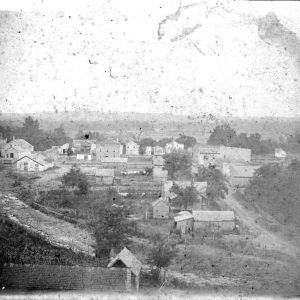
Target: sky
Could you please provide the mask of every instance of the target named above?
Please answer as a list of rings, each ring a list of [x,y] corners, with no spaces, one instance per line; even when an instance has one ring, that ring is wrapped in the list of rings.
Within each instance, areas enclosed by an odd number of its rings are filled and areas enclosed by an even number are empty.
[[[25,0],[21,1],[11,0],[6,4],[0,3],[0,111],[5,112],[31,113],[36,112],[81,110],[156,113],[169,113],[189,115],[209,114],[232,117],[300,117],[300,111],[300,18],[300,3],[285,1],[197,1],[153,0],[149,1],[133,0],[81,1]]]

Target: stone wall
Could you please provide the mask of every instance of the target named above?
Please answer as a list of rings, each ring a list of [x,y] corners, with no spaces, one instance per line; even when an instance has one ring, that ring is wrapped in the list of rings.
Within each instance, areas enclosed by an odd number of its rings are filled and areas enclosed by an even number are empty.
[[[121,291],[130,290],[134,288],[131,284],[131,274],[126,268],[110,268],[88,267],[74,266],[52,265],[21,265],[5,264],[0,275],[0,286],[9,289],[34,290],[43,290],[47,289],[58,290],[79,290],[83,289],[100,290],[108,290]]]

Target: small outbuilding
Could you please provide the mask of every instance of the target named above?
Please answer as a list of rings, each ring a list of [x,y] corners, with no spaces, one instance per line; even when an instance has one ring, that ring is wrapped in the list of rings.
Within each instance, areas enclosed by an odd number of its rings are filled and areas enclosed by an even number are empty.
[[[194,219],[194,231],[198,231],[205,230],[212,232],[221,231],[230,231],[234,230],[236,224],[235,223],[235,216],[233,211],[207,211],[201,210],[203,211],[192,211],[192,215]]]
[[[286,158],[287,154],[282,148],[276,148],[275,151],[275,157],[279,159],[283,159]]]
[[[174,222],[173,227],[180,230],[183,233],[188,233],[193,231],[193,225],[194,221],[193,216],[190,212],[186,211],[181,211],[174,216]]]
[[[127,268],[128,272],[126,277],[131,277],[131,280],[127,280],[130,284],[133,280],[135,283],[135,288],[139,290],[139,284],[140,274],[142,266],[142,263],[136,258],[134,254],[125,247],[124,247],[122,251],[115,257],[112,259],[108,265],[108,268]],[[132,286],[128,287],[130,289],[131,287]]]
[[[47,161],[46,158],[40,155],[36,154],[29,154],[31,155],[26,155],[20,158],[15,162],[16,168],[17,170],[29,172],[41,172],[46,170],[54,166],[54,163],[52,162]]]
[[[153,218],[165,219],[169,218],[169,213],[170,209],[168,200],[165,198],[160,197],[152,203],[152,206]]]

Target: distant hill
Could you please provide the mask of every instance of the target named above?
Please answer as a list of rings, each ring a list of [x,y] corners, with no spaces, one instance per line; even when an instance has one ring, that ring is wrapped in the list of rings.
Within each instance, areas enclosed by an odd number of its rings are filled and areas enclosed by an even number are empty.
[[[254,133],[258,132],[265,138],[279,139],[282,136],[288,135],[300,130],[300,120],[295,118],[291,119],[287,118],[253,118],[249,119],[233,118],[227,118],[209,115],[197,116],[191,116],[168,114],[124,113],[107,113],[92,111],[72,111],[68,112],[47,112],[27,114],[3,113],[0,116],[0,125],[17,126],[21,124],[26,116],[31,115],[33,118],[38,120],[43,129],[50,130],[63,124],[68,134],[72,137],[80,130],[87,131],[97,131],[104,134],[117,135],[121,132],[124,134],[138,134],[142,131],[142,136],[151,136],[155,138],[161,138],[167,136],[177,137],[180,133],[195,136],[199,142],[205,142],[209,136],[212,129],[217,125],[221,123],[227,122],[239,132]]]

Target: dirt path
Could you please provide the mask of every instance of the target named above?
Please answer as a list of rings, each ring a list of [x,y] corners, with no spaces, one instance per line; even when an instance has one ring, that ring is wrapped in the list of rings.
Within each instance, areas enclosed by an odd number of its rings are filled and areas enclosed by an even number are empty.
[[[37,233],[47,241],[53,245],[70,249],[76,252],[82,252],[89,255],[94,255],[92,246],[93,244],[93,240],[89,232],[72,224],[60,219],[56,219],[55,217],[46,215],[41,212],[34,209],[10,194],[5,194],[0,192],[0,213],[21,226],[30,232]]]
[[[276,250],[282,253],[287,254],[293,257],[300,257],[300,249],[272,233],[258,224],[256,221],[256,216],[250,212],[237,201],[234,196],[234,190],[230,189],[227,197],[223,200],[231,209],[235,211],[241,222],[248,227],[251,233],[255,237],[254,242],[260,246],[264,248],[269,249]]]

